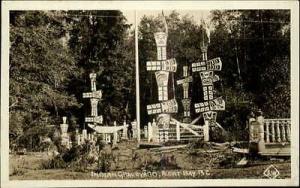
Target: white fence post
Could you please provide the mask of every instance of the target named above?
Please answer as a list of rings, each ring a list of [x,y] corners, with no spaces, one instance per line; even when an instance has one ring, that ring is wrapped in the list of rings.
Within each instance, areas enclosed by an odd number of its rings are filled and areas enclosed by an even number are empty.
[[[180,127],[179,123],[176,123],[176,135],[177,141],[180,141]]]
[[[123,123],[123,128],[124,126],[123,130],[123,134],[122,135],[123,139],[128,139],[128,135],[127,131],[128,133],[127,124],[125,120]]]
[[[113,134],[114,138],[113,136],[113,145],[116,145],[117,144],[118,136],[116,129],[117,123],[116,125],[116,121],[114,121],[114,126],[115,130]]]
[[[146,126],[148,125],[144,126],[144,138],[147,139],[148,137],[148,126]]]
[[[158,127],[155,121],[155,119],[153,119],[152,126],[152,138],[153,142],[158,142],[159,140],[159,134]]]
[[[203,127],[204,141],[207,142],[209,141],[209,121],[205,120],[204,123],[205,123]]]
[[[150,142],[152,138],[152,127],[151,122],[148,122],[148,142]]]

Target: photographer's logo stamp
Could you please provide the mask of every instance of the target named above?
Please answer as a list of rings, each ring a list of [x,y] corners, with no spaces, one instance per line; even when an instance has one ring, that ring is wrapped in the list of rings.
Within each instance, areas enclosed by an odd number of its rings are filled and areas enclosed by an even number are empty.
[[[263,174],[270,179],[276,179],[280,174],[276,167],[274,165],[270,165],[264,172]]]

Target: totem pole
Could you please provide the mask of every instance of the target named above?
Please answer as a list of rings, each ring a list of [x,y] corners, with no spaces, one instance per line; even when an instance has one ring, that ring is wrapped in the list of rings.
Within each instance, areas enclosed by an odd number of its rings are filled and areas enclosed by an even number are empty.
[[[189,76],[188,71],[188,66],[183,66],[183,77],[185,78],[177,81],[177,85],[182,85],[183,89],[183,97],[182,102],[184,110],[184,115],[183,122],[186,123],[190,123],[191,120],[190,115],[190,109],[191,99],[189,97],[189,83],[192,82],[193,79],[192,76]]]
[[[97,123],[98,124],[102,124],[103,122],[103,118],[101,114],[99,117],[98,112],[98,103],[99,101],[102,97],[102,91],[96,89],[96,75],[95,73],[91,73],[89,76],[91,81],[91,92],[83,93],[83,98],[88,98],[90,99],[91,107],[91,114],[89,117],[85,117],[85,122],[87,123],[91,123],[94,125],[88,125],[91,127],[95,127]],[[85,128],[84,127],[83,132],[84,139],[87,139],[87,132]]]
[[[169,72],[176,72],[177,68],[177,64],[175,58],[167,59],[167,53],[166,51],[167,47],[167,43],[168,31],[166,22],[164,18],[166,32],[158,32],[154,33],[154,36],[157,48],[157,61],[147,61],[146,63],[147,71],[155,71],[156,80],[158,87],[158,99],[159,103],[147,105],[147,109],[148,115],[158,114],[156,120],[159,127],[159,142],[164,142],[168,140],[168,132],[170,121],[171,116],[169,115],[172,113],[177,113],[178,107],[177,103],[175,99],[169,99],[168,92],[168,88]]]
[[[218,123],[216,121],[217,115],[217,111],[221,111],[225,110],[225,101],[220,97],[216,98],[214,95],[214,85],[213,83],[219,80],[218,76],[214,74],[214,71],[221,71],[222,67],[222,63],[220,57],[209,60],[207,60],[207,52],[208,44],[204,42],[204,36],[203,41],[201,47],[201,62],[192,63],[192,72],[199,72],[201,79],[203,90],[204,101],[199,103],[194,104],[196,113],[203,113],[204,122],[205,122],[204,128],[205,132],[204,134],[205,136],[204,141],[209,141],[209,127],[214,126]]]

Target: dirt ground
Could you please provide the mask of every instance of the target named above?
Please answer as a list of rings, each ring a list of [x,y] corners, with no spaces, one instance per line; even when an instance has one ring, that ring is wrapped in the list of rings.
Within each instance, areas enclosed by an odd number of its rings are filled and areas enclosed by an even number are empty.
[[[248,165],[241,167],[226,163],[226,165],[220,165],[226,157],[236,155],[227,150],[217,152],[206,149],[196,149],[192,150],[187,148],[182,148],[174,150],[144,149],[137,149],[137,144],[133,142],[127,142],[119,144],[118,148],[112,150],[109,145],[104,149],[111,152],[114,159],[111,171],[107,173],[96,173],[92,170],[85,172],[76,172],[70,169],[42,169],[42,163],[50,158],[46,153],[29,153],[25,155],[10,155],[10,180],[48,180],[71,179],[83,180],[86,179],[180,179],[214,179],[219,178],[223,179],[230,178],[241,179],[266,178],[263,173],[271,164],[278,170],[280,174],[277,178],[291,178],[291,171],[290,160],[252,160],[248,162]],[[167,158],[170,162],[162,162],[162,158]],[[244,156],[237,156],[237,160]]]

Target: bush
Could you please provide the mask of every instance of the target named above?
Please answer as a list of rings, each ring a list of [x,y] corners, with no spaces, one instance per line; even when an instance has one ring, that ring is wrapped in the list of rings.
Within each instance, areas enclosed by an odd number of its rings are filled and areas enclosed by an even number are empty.
[[[49,160],[50,161],[46,161],[42,163],[42,168],[45,169],[53,169],[66,168],[67,166],[67,164],[63,159],[61,155],[59,155],[55,157],[54,158]]]
[[[101,173],[109,172],[111,170],[111,166],[114,156],[110,153],[103,153],[105,152],[101,153],[98,159],[97,167],[96,172],[98,173],[103,172]]]
[[[20,176],[24,175],[25,172],[23,172],[25,171],[17,167],[15,167],[14,166],[13,171],[10,175],[11,176]]]
[[[61,153],[52,159],[46,162],[42,165],[44,169],[65,168],[69,168],[73,170],[81,172],[86,171],[88,167],[92,166],[97,160],[98,155],[95,150],[95,147],[89,142],[87,142],[83,144],[78,146],[75,146],[69,149],[65,148],[61,148]],[[103,168],[107,169],[107,165],[103,165],[106,166]],[[100,145],[100,149],[104,148]]]
[[[194,140],[189,143],[188,146],[189,149],[199,149],[201,148],[206,149],[210,148],[210,144],[203,141],[205,140],[201,139],[196,139],[198,140]]]
[[[209,133],[209,140],[213,142],[223,143],[227,141],[230,141],[231,139],[229,134],[220,128],[218,127],[211,127]]]
[[[155,160],[152,158],[148,159],[146,163],[142,163],[140,167],[140,169],[143,169],[149,171],[154,171],[167,170],[180,169],[176,161],[176,159],[174,155],[168,155],[162,154],[161,158],[159,160]]]
[[[68,163],[69,162],[70,162],[78,158],[85,153],[82,152],[82,150],[81,146],[74,146],[76,147],[72,147],[70,150],[66,150],[62,155],[63,160]]]

